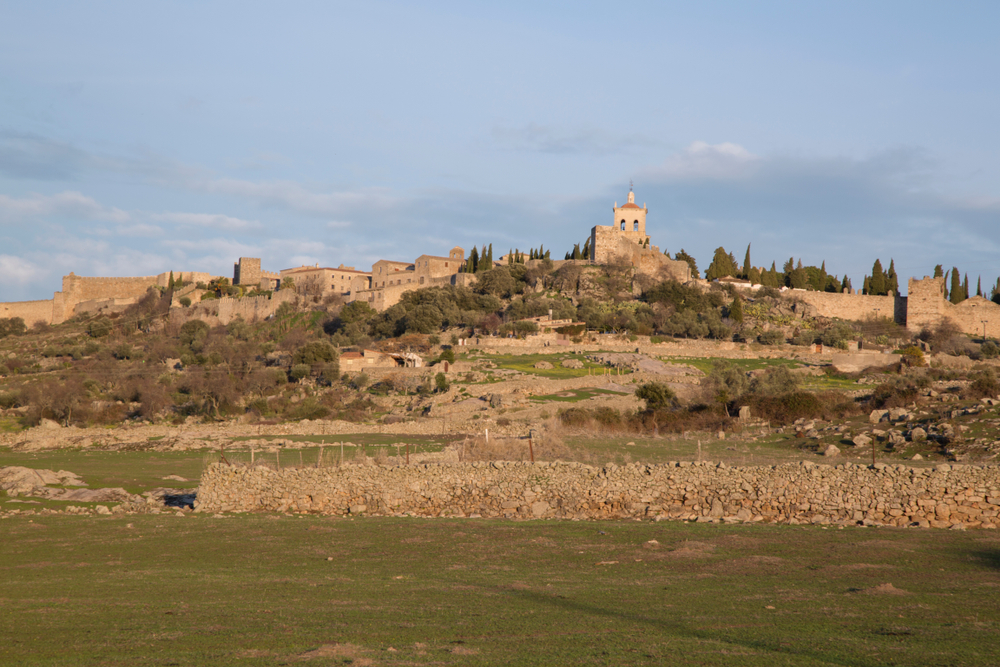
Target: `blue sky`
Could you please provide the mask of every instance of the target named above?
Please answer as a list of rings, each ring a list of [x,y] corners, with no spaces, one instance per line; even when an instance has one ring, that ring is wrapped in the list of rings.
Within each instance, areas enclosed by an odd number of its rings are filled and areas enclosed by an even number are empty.
[[[894,259],[900,276],[924,276],[939,262],[995,283],[1000,222],[1000,52],[998,4],[897,2],[507,3],[0,2],[0,301],[50,297],[70,270],[80,275],[149,275],[168,270],[202,270],[229,276],[238,256],[259,256],[269,271],[311,263],[368,267],[379,258],[403,259],[491,242],[496,250],[544,245],[560,257],[598,224],[610,224],[612,204],[626,200],[629,179],[650,210],[647,229],[660,248],[689,251],[704,269],[719,244],[741,259],[749,242],[755,265],[795,257],[851,278],[857,287],[875,259]]]

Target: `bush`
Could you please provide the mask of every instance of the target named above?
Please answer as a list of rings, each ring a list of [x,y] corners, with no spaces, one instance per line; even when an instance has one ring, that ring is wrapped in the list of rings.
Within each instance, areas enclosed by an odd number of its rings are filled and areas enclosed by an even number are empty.
[[[439,357],[439,361],[446,361],[451,364],[455,364],[455,354],[452,348],[448,348],[443,350]]]
[[[1000,382],[992,369],[976,372],[970,375],[971,382],[968,388],[968,393],[972,398],[995,397],[1000,395]]]
[[[449,388],[449,384],[447,378],[444,373],[438,372],[435,377],[435,384],[437,392],[446,392]]]
[[[0,339],[10,336],[20,336],[27,332],[27,328],[23,319],[19,317],[14,317],[12,318],[0,318]]]
[[[311,373],[311,366],[307,364],[294,364],[289,371],[289,378],[293,381],[298,381],[310,375]]]
[[[677,398],[675,392],[666,384],[654,382],[642,384],[635,393],[636,397],[646,402],[646,411],[655,411],[677,406]]]
[[[184,296],[179,299],[179,301],[180,305],[185,308],[186,308],[190,307],[192,302],[190,298],[188,296]]]
[[[815,418],[821,416],[824,407],[817,396],[810,392],[799,391],[775,395],[753,395],[748,402],[751,408],[751,413],[774,424],[783,425],[791,423],[800,418]]]
[[[761,333],[758,337],[759,342],[764,345],[777,345],[784,344],[786,340],[783,332],[779,329],[771,329]]]
[[[106,317],[102,316],[88,323],[87,332],[92,338],[103,338],[110,334],[112,327],[111,321]]]

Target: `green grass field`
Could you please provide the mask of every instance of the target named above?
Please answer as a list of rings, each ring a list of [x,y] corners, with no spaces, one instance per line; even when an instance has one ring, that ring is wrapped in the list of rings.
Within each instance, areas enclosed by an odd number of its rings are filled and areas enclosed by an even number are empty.
[[[516,370],[527,374],[556,379],[564,379],[584,376],[594,373],[600,374],[607,367],[587,360],[584,355],[565,353],[520,355],[495,355],[483,354],[477,355],[478,359],[492,362],[500,369]],[[560,364],[564,359],[576,359],[584,363],[584,368],[578,369],[563,368]],[[550,369],[540,369],[534,368],[534,364],[540,361],[546,361],[552,364],[554,368]]]
[[[650,665],[995,665],[1000,636],[1000,537],[985,532],[621,522],[511,522],[475,520],[357,519],[245,515],[223,518],[166,515],[120,517],[17,516],[0,522],[0,665]]]

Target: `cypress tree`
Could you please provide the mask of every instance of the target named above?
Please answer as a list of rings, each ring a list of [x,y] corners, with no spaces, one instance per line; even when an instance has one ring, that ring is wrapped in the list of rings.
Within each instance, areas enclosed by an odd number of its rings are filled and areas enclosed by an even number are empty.
[[[571,259],[576,260],[581,258],[580,248],[579,244],[574,244]]]
[[[545,256],[544,246],[540,244],[539,250],[538,253],[538,259],[543,259]]]
[[[967,272],[964,277],[962,288],[962,300],[968,299],[969,295],[969,285]]]
[[[514,258],[513,251],[509,249],[508,256],[508,265],[512,265],[514,262],[513,263]]]
[[[983,296],[981,285],[981,277],[980,275],[977,279],[977,287],[976,296],[981,297]]]
[[[543,259],[550,259],[550,251],[545,251],[543,257]]]
[[[732,276],[736,274],[737,270],[731,254],[726,252],[721,246],[715,250],[713,260],[706,271],[705,278],[709,281],[728,276]]]
[[[870,294],[870,277],[866,275],[864,279],[863,286],[863,294]]]
[[[869,281],[869,289],[868,293],[874,295],[885,295],[887,291],[886,277],[879,259],[876,259],[873,268],[871,277]]]
[[[887,275],[887,292],[894,294],[899,294],[898,279],[894,266],[894,259],[891,258],[890,265]]]
[[[488,252],[487,265],[487,269],[493,268],[493,252],[492,243],[489,244]]]
[[[962,300],[961,284],[957,267],[953,267],[951,274],[951,287],[949,299],[954,304],[960,303]]]
[[[582,252],[583,258],[589,260],[591,255],[590,241],[591,241],[590,237],[588,236],[584,244]]]
[[[469,273],[475,273],[478,271],[479,263],[479,256],[478,249],[474,245],[469,259]]]
[[[841,293],[848,293],[850,289],[850,285],[849,280],[846,274],[844,275],[843,281],[841,285]]]
[[[943,277],[944,273],[943,272],[943,268],[941,264],[939,264],[935,266],[933,276],[935,278]]]
[[[167,289],[171,291],[174,289],[175,285],[174,276],[172,270],[171,270],[169,275],[168,286],[167,284]]]
[[[752,266],[750,254],[750,250],[751,244],[748,243],[748,245],[745,256],[744,263],[742,269],[742,278],[749,280],[750,276],[750,270]]]

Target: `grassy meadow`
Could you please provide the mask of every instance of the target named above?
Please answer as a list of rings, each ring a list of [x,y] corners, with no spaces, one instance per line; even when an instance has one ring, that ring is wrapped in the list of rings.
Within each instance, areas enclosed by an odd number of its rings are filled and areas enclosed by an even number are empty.
[[[995,665],[1000,633],[1000,539],[991,532],[629,522],[522,522],[241,515],[223,517],[166,514],[119,517],[15,516],[0,521],[0,665],[647,665]]]

